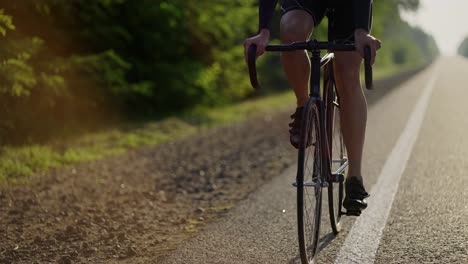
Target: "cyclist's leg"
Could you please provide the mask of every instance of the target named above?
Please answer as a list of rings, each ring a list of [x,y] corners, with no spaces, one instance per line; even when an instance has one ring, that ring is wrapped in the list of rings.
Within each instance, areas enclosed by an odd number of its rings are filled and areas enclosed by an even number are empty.
[[[325,7],[315,1],[293,0],[283,0],[282,10],[283,14],[281,19],[280,28],[281,39],[282,43],[286,44],[298,41],[307,41],[314,28],[314,25],[317,25],[323,17],[325,12]],[[293,87],[297,98],[297,103],[298,107],[304,106],[308,98],[308,89],[310,74],[310,61],[306,51],[296,51],[294,52],[284,52],[282,55],[282,61],[285,72],[290,83]]]
[[[358,216],[362,210],[368,206],[365,198],[369,196],[364,187],[363,183],[361,167],[364,142],[367,118],[367,104],[360,83],[360,67],[362,59],[358,52],[336,52],[335,63],[335,76],[336,84],[340,98],[341,127],[342,127],[345,144],[347,148],[349,164],[347,178],[345,183],[346,195],[342,205],[346,209],[348,214]],[[354,26],[349,22],[354,20],[352,14],[350,6],[350,1],[342,2],[342,6],[336,8],[334,14],[334,21],[331,33],[333,39],[347,39],[352,40],[354,35]]]
[[[343,132],[343,136],[347,150],[349,163],[348,176],[362,176],[361,168],[363,148],[364,143],[367,117],[367,104],[360,83],[360,72],[361,56],[356,52],[335,52],[335,62],[334,60],[336,85],[340,98],[341,125]]]
[[[300,107],[304,105],[308,98],[308,89],[310,74],[310,69],[311,67],[309,58],[306,51],[295,51],[293,52],[284,52],[281,57],[284,70],[288,79],[294,90],[297,100],[297,106]],[[280,26],[281,41],[285,44],[300,41],[306,41],[309,37],[313,30],[313,17],[306,11],[297,9],[289,11],[282,16]]]
[[[337,87],[340,98],[342,118],[342,123],[343,135],[348,154],[349,163],[348,176],[362,176],[361,169],[361,165],[367,118],[367,104],[360,83],[360,67],[362,59],[358,52],[337,52],[335,62],[335,74]],[[350,40],[354,40],[354,13],[350,12],[352,5],[352,1],[344,1],[334,9],[334,21],[330,32],[331,38],[341,40],[345,39]]]

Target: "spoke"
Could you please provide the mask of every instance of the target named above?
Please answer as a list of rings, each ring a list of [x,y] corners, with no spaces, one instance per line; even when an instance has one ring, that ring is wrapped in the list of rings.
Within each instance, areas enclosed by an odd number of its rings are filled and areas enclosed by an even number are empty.
[[[311,201],[310,196],[307,192],[307,194],[310,206],[311,207],[312,207],[314,203]],[[310,218],[309,217],[309,219],[310,219]]]
[[[307,117],[306,127],[304,131],[303,140],[307,140],[302,144],[308,143],[309,147],[306,146],[304,160],[304,175],[303,180],[304,182],[321,183],[322,168],[320,152],[321,147],[318,132],[317,121],[315,112],[311,112]],[[317,232],[317,225],[319,211],[318,210],[319,197],[322,191],[320,184],[313,186],[306,186],[302,185],[303,191],[303,207],[304,241],[307,252],[307,257],[310,261],[313,257],[312,254],[313,248],[312,248],[315,238],[315,232]]]

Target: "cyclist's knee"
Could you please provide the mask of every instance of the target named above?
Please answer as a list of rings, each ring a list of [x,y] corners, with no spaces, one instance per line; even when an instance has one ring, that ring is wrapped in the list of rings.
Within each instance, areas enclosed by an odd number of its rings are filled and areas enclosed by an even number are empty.
[[[310,14],[303,10],[292,10],[283,15],[281,19],[280,27],[280,31],[281,39],[282,43],[289,43],[297,41],[306,41],[311,33],[313,29],[313,19]]]
[[[357,52],[341,52],[336,54],[334,62],[334,66],[337,77],[348,81],[349,82],[359,82],[359,77],[360,67],[362,59]]]

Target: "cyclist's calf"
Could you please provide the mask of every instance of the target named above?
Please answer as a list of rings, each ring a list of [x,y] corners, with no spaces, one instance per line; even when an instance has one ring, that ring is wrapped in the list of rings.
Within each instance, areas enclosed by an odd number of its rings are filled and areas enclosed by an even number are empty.
[[[335,79],[338,92],[340,98],[340,102],[342,117],[341,123],[343,132],[344,141],[347,148],[349,163],[348,176],[362,176],[361,164],[366,125],[367,109],[366,101],[360,85],[360,70],[361,58],[358,52],[350,52],[348,53],[337,53],[334,61],[335,71]]]

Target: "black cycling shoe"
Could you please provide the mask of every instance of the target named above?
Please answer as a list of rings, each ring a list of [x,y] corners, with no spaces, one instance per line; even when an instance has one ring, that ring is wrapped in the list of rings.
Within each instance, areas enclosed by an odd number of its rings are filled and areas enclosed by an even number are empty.
[[[348,177],[345,182],[345,191],[346,195],[343,203],[343,207],[347,210],[346,214],[349,215],[359,216],[361,213],[361,211],[367,208],[367,203],[365,199],[370,196],[366,191],[362,182],[362,177]]]
[[[301,138],[300,137],[300,132],[302,117],[303,107],[297,107],[295,113],[290,116],[293,120],[290,124],[289,122],[290,131],[289,129],[290,137],[290,142],[295,148],[299,148]]]

